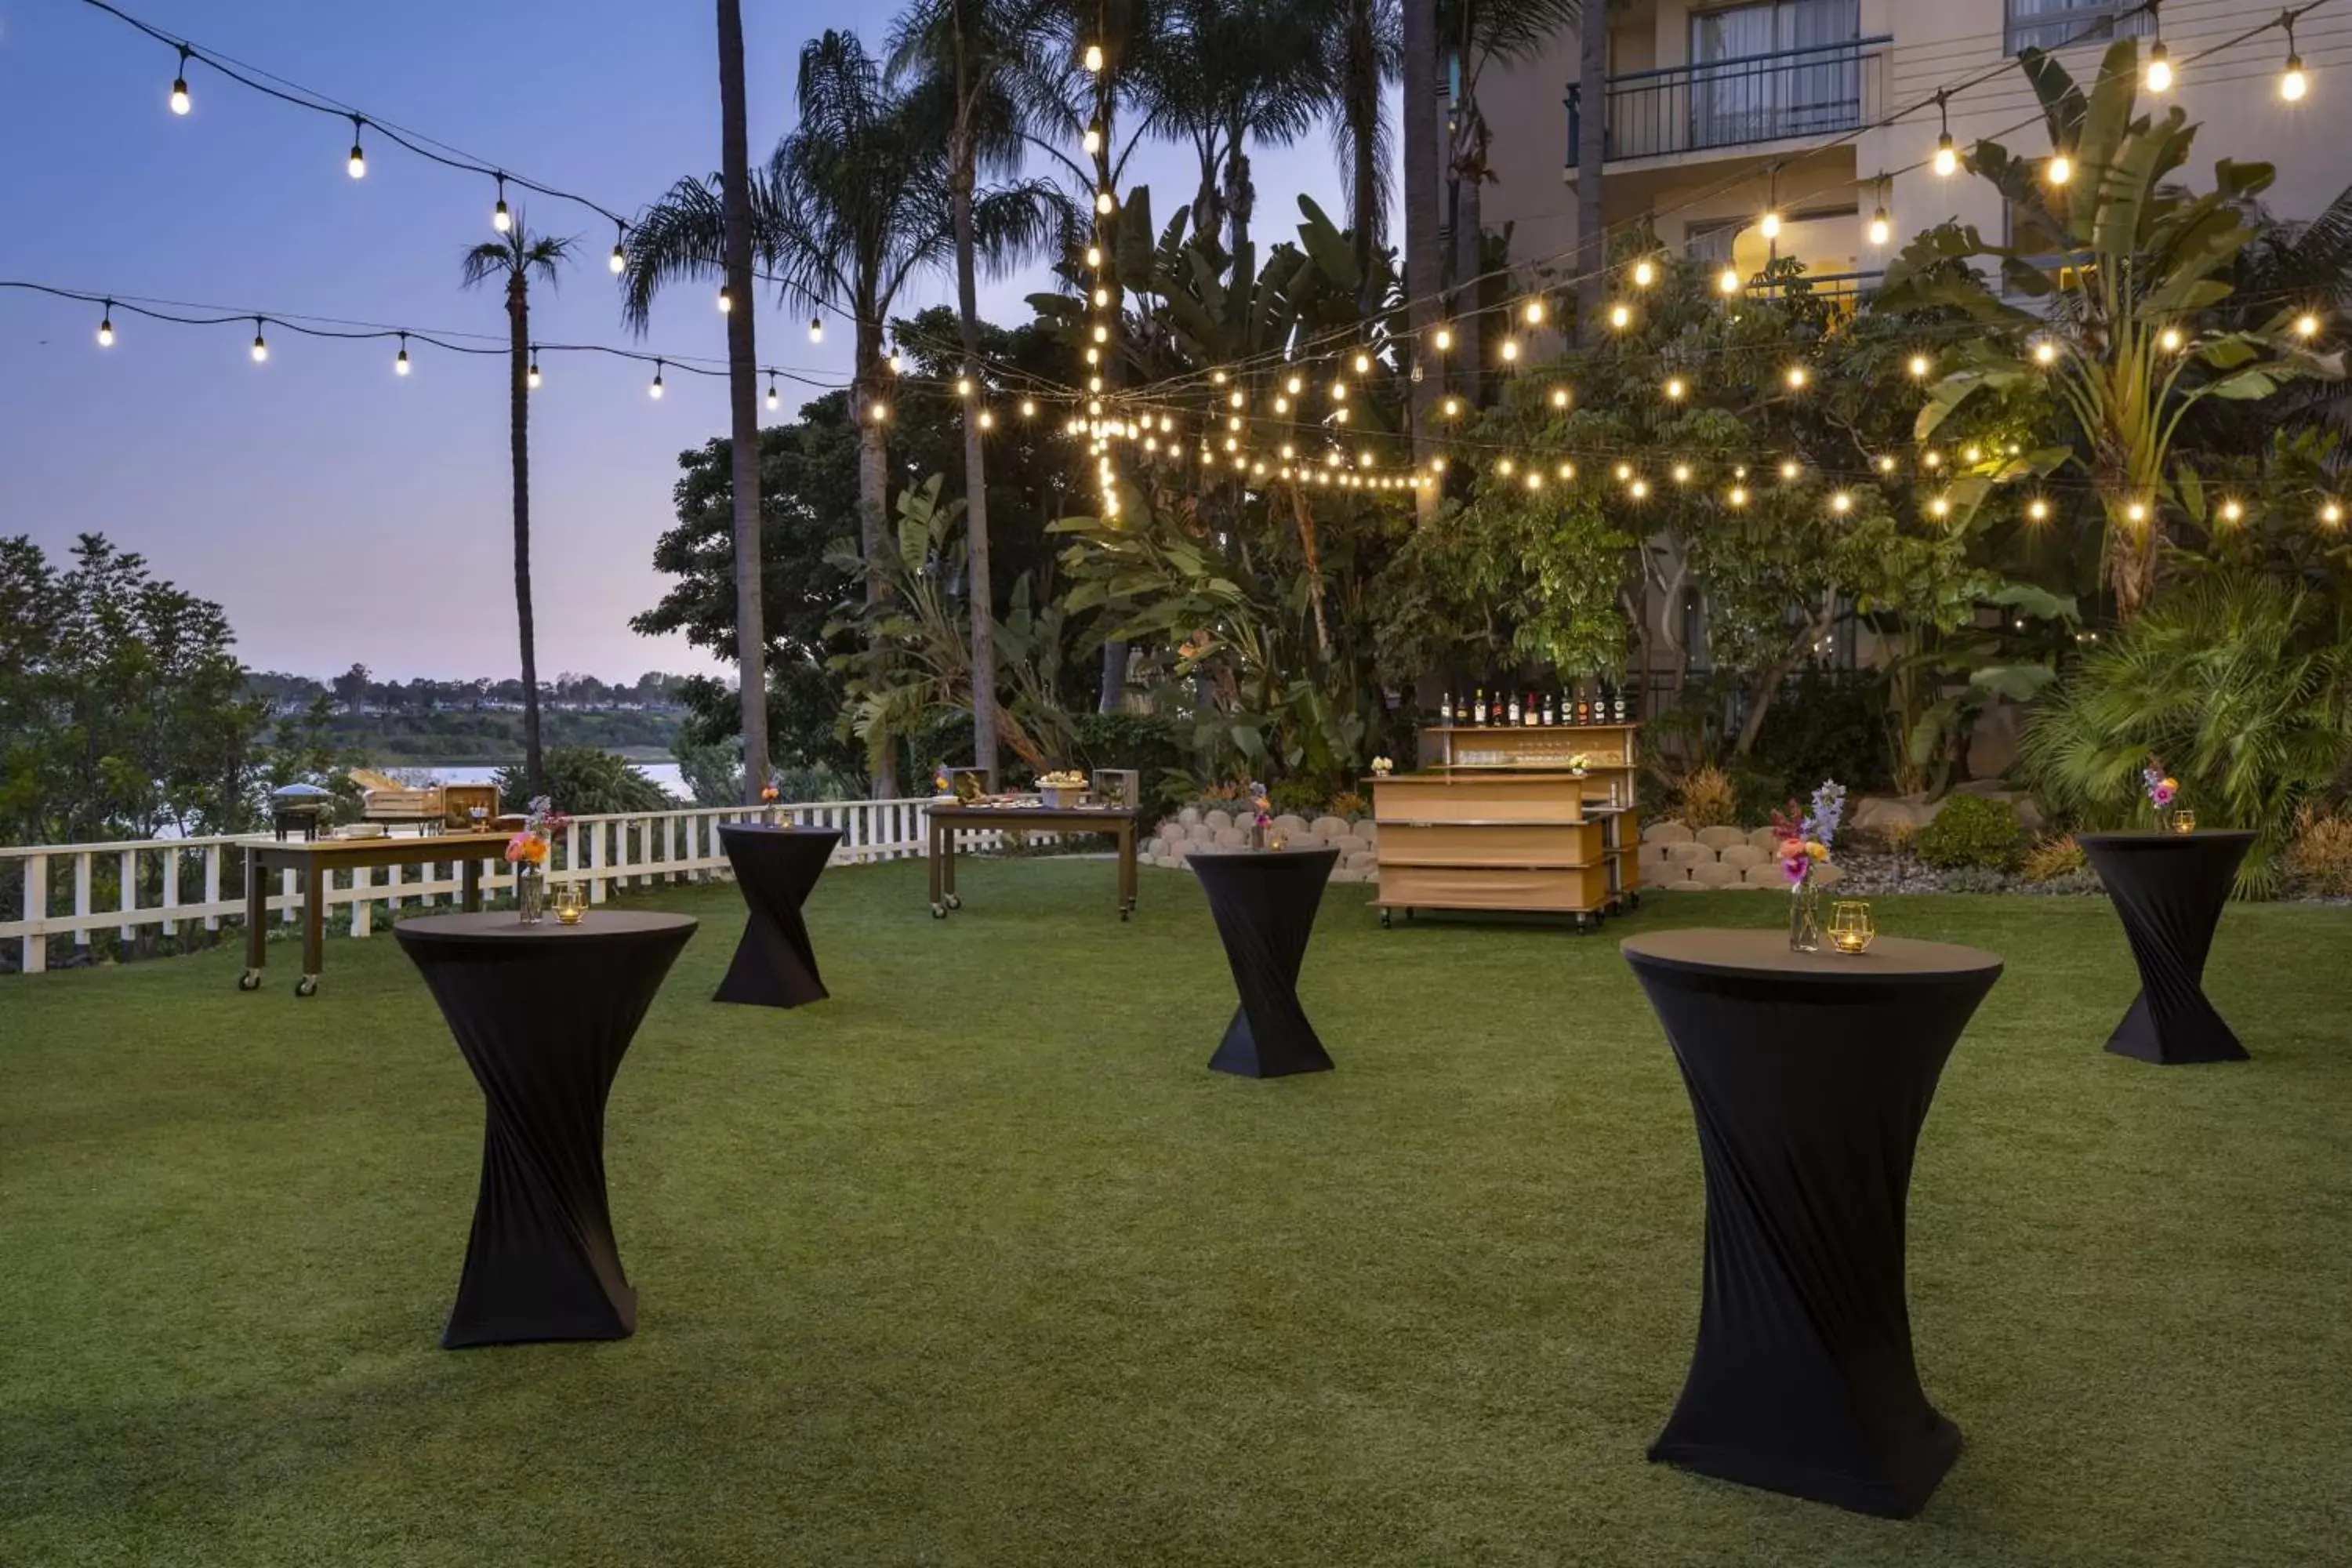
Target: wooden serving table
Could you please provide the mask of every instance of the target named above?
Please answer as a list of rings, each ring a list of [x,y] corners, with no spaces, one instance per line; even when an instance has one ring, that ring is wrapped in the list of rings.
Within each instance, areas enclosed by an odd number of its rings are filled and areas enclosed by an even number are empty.
[[[1108,834],[1117,839],[1118,914],[1120,921],[1129,920],[1138,901],[1137,813],[1124,806],[992,806],[936,805],[927,811],[930,906],[934,919],[944,919],[950,910],[961,908],[955,883],[956,836],[961,832],[1015,829],[1067,831]]]
[[[509,834],[467,832],[362,838],[248,842],[245,847],[247,965],[236,983],[241,991],[257,990],[267,961],[268,873],[293,869],[303,878],[303,960],[295,994],[307,997],[316,993],[323,962],[325,897],[331,870],[457,861],[461,868],[461,907],[468,913],[480,908],[480,861],[503,854]]]
[[[1611,803],[1607,784],[1587,774],[1525,767],[1456,767],[1381,777],[1373,781],[1380,888],[1373,900],[1386,927],[1394,910],[1431,909],[1570,913],[1580,931],[1591,930],[1604,914],[1638,901],[1638,826],[1632,805]]]

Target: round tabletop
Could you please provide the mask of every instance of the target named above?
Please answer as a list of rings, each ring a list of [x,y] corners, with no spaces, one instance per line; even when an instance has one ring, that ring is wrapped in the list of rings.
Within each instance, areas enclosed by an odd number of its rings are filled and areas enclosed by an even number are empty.
[[[1880,935],[1863,954],[1843,954],[1825,944],[1821,952],[1805,952],[1790,950],[1784,930],[1690,928],[1647,933],[1623,939],[1620,949],[1628,960],[1668,970],[1766,979],[1891,984],[1932,982],[1979,973],[2000,974],[2004,961],[1997,954],[1966,946]]]
[[[828,836],[839,838],[844,831],[837,827],[803,824],[779,824],[747,822],[719,823],[718,829],[722,837],[734,834],[755,834],[775,836]]]
[[[2128,851],[2179,849],[2202,844],[2250,846],[2256,836],[2252,830],[2203,828],[2187,833],[2145,830],[2075,834],[2075,841],[2086,849],[2094,847]]]
[[[578,924],[564,925],[551,914],[539,924],[524,925],[512,910],[426,916],[397,921],[394,929],[397,938],[438,942],[509,942],[525,941],[558,942],[569,944],[617,941],[692,930],[699,923],[693,917],[656,911],[589,910]]]

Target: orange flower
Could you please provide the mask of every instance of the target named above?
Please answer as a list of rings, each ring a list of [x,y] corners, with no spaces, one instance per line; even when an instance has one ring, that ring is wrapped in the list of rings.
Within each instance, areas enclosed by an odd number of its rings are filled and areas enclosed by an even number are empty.
[[[1808,841],[1804,847],[1804,851],[1811,860],[1819,862],[1827,860],[1829,852],[1827,847],[1817,841]]]

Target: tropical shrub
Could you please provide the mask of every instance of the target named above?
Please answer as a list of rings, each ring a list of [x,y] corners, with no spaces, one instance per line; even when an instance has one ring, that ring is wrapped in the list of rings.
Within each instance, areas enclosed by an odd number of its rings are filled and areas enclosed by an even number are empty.
[[[2341,787],[2352,744],[2352,614],[2289,582],[2231,573],[2196,579],[2175,589],[2079,663],[2033,716],[2021,742],[2020,768],[2049,805],[2087,826],[2115,827],[2146,821],[2140,771],[2152,753],[2180,781],[2183,802],[2205,826],[2251,829],[2257,838],[2238,875],[2242,894],[2268,897],[2281,883],[2279,860],[2304,804]]]
[[[560,811],[570,816],[660,811],[676,808],[679,803],[646,774],[613,752],[589,746],[559,746],[547,749],[543,755],[543,791]],[[499,768],[496,776],[505,810],[520,811],[531,793],[522,766]]]
[[[1283,780],[1269,785],[1268,799],[1275,812],[1307,816],[1320,815],[1328,803],[1329,792],[1309,781]]]
[[[2284,854],[2284,867],[2297,891],[2323,897],[2352,897],[2352,816],[2323,813],[2307,805],[2298,811],[2294,829]]]
[[[2048,895],[2065,896],[2097,896],[2105,894],[2105,886],[2096,870],[2086,863],[2072,869],[2062,872],[2042,882],[2032,884],[2032,889]]]
[[[2039,884],[2084,868],[2087,864],[2086,853],[2071,835],[2059,835],[2040,839],[2025,854],[2021,866],[2021,873],[2027,881]]]
[[[1738,816],[1738,795],[1733,780],[1722,769],[1712,764],[1703,764],[1686,771],[1675,787],[1674,812],[1675,818],[1695,831],[1702,827],[1734,825]]]
[[[1975,795],[1956,795],[1948,798],[1933,821],[1919,831],[1915,841],[1918,858],[1927,864],[1948,869],[1979,868],[2000,872],[2014,871],[2023,858],[2025,835],[2014,806],[2007,802]]]
[[[1351,820],[1371,815],[1371,804],[1364,795],[1355,790],[1342,790],[1332,796],[1328,806],[1332,815]]]
[[[1939,879],[1941,890],[1949,893],[2002,893],[2010,890],[2011,879],[2000,869],[1986,866],[1963,866],[1944,871]]]

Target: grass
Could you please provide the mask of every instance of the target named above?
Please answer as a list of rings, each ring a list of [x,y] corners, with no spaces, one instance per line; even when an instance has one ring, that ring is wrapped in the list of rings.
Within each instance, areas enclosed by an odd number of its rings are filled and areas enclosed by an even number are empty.
[[[1697,1311],[1702,1193],[1689,1112],[1661,1035],[1614,947],[1627,928],[1770,921],[1779,901],[1745,893],[1662,898],[1600,940],[1528,927],[1442,923],[1381,932],[1354,887],[1328,895],[1301,989],[1339,1070],[1264,1083],[1203,1070],[1232,1005],[1221,952],[1190,878],[1147,872],[1139,921],[1118,924],[1099,862],[973,865],[951,923],[927,918],[919,865],[834,873],[809,910],[833,1002],[786,1015],[709,1004],[740,919],[732,889],[675,889],[654,900],[705,918],[623,1068],[609,1112],[609,1184],[642,1321],[631,1342],[445,1353],[435,1343],[457,1279],[478,1173],[480,1100],[420,983],[391,941],[336,943],[320,998],[297,1003],[284,949],[261,995],[236,994],[233,953],[0,981],[0,1563],[21,1564],[764,1563],[2288,1564],[2345,1562],[2352,1488],[2352,1006],[2343,983],[2352,914],[2303,906],[2234,907],[2223,921],[2209,988],[2256,1055],[2250,1065],[2158,1069],[2100,1051],[2136,982],[2104,900],[1882,900],[1881,927],[1990,946],[2011,964],[1947,1069],[1911,1192],[1911,1304],[1924,1383],[1969,1445],[1923,1517],[1895,1524],[1691,1477],[1643,1460],[1681,1384]]]

